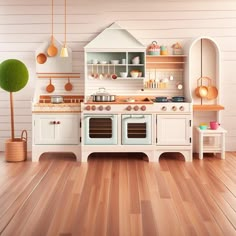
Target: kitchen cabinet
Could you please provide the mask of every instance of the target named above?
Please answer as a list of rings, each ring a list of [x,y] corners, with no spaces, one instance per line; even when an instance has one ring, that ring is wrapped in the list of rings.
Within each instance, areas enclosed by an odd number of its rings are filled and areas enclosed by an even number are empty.
[[[192,127],[191,115],[175,115],[171,114],[173,115],[157,115],[157,145],[190,145],[191,143],[191,125]]]
[[[60,144],[79,144],[80,134],[79,130],[80,128],[80,119],[78,114],[52,114],[48,115],[42,114],[34,114],[33,117],[34,145],[47,144],[47,145]]]

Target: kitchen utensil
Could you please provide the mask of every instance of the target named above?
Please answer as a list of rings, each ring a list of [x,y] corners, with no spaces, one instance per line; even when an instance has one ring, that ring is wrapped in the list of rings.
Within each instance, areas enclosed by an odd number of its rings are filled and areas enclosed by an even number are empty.
[[[51,41],[49,46],[47,50],[47,52],[48,56],[53,57],[57,55],[58,51],[57,47],[54,45],[54,35],[53,37],[54,33],[54,29],[53,27],[54,27],[53,21],[53,17],[54,13],[53,15],[54,11],[53,13],[54,7],[53,0],[52,1],[52,30]]]
[[[63,100],[63,96],[59,95],[53,95],[55,96],[51,96],[51,103],[58,104],[59,103],[63,103],[64,101]]]
[[[220,124],[219,123],[215,121],[211,121],[210,124],[210,128],[214,130],[218,129],[218,128]]]
[[[202,124],[198,127],[202,130],[207,130],[208,128],[208,126],[204,124]]]
[[[208,91],[208,90],[207,86],[203,85],[202,85],[204,80],[207,80],[208,82],[209,78],[207,77],[200,77],[197,81],[198,86],[195,90],[195,93],[197,97],[203,98],[207,97]],[[199,84],[200,81],[200,86]]]
[[[210,100],[217,98],[218,94],[218,89],[214,86],[210,85],[212,84],[212,81],[209,77],[209,84],[207,88],[208,88],[208,90],[207,99]]]
[[[112,79],[117,79],[117,75],[115,73],[115,63],[113,69],[113,74],[111,76]]]
[[[71,91],[73,89],[73,85],[71,83],[69,78],[68,77],[68,82],[66,83],[64,87],[66,91]]]
[[[128,73],[126,72],[120,72],[120,76],[123,78],[127,78]]]
[[[116,95],[111,95],[108,93],[107,93],[105,88],[99,88],[99,90],[95,93],[97,94],[92,95],[93,101],[94,102],[111,102],[116,100]]]
[[[92,63],[91,72],[89,76],[93,78],[94,76],[94,70],[93,65]]]
[[[111,64],[119,64],[119,60],[111,60]]]
[[[47,55],[46,57],[45,53],[40,53],[38,54],[36,59],[39,64],[44,64],[47,60]]]
[[[99,61],[100,64],[106,64],[108,62],[106,61]]]
[[[49,80],[49,85],[47,85],[46,90],[48,93],[52,93],[55,89],[54,85],[51,83],[51,77]]]
[[[96,72],[94,74],[94,78],[98,79],[97,78],[99,77],[98,66],[97,64],[96,68]]]
[[[110,68],[108,63],[107,67],[107,71],[106,78],[110,78],[111,74],[110,76]]]
[[[51,42],[50,45],[47,50],[47,52],[48,56],[53,57],[57,55],[58,51],[57,47],[54,45],[54,38],[52,34],[51,38]]]
[[[132,64],[140,64],[140,57],[138,56],[134,57],[132,60]]]
[[[131,72],[130,74],[132,78],[138,78],[139,74],[139,72]]]

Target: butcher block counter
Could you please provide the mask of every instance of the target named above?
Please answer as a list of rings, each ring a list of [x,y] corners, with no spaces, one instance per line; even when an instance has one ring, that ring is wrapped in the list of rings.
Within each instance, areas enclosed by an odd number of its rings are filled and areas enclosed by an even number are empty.
[[[63,98],[64,102],[62,103],[51,103],[51,98],[50,96],[46,96],[42,95],[39,97],[39,101],[33,104],[32,109],[32,113],[80,113],[81,111],[81,102],[83,101],[84,97],[82,96],[63,96],[64,100]]]

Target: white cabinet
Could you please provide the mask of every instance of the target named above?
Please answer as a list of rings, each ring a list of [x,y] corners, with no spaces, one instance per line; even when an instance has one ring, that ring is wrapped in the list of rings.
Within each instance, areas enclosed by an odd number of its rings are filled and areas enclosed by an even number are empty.
[[[191,143],[191,115],[175,115],[171,114],[173,115],[157,115],[157,145],[190,145]]]
[[[79,144],[80,134],[79,130],[80,128],[80,122],[79,115],[77,114],[54,114],[50,115],[46,114],[37,114],[33,116],[34,141],[34,144],[48,144],[46,145],[55,144]]]

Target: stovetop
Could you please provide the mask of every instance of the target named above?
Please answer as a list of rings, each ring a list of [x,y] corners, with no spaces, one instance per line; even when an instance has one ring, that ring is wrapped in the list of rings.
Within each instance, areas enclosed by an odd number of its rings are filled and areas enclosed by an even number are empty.
[[[165,96],[161,96],[163,97],[157,97],[154,99],[151,100],[155,103],[159,103],[159,102],[161,103],[172,102],[176,103],[181,102],[185,102],[185,97],[181,96],[176,96],[169,98]]]

